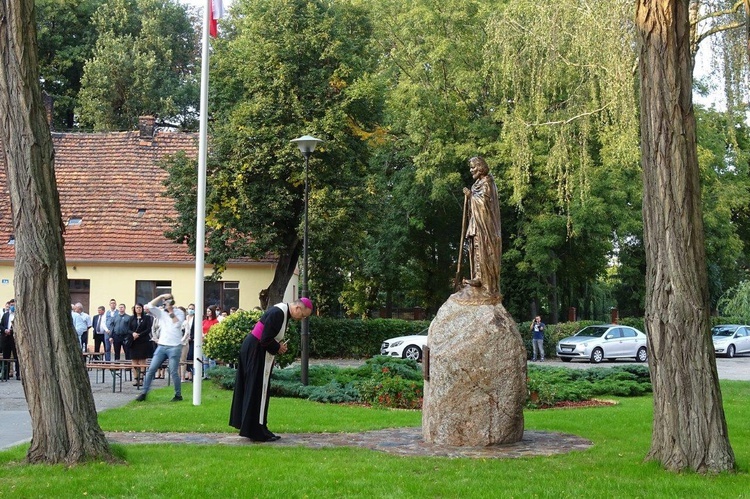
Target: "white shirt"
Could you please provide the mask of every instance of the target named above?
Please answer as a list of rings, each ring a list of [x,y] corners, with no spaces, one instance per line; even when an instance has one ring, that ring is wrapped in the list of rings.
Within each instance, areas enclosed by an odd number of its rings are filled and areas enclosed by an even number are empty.
[[[160,307],[153,306],[149,303],[146,307],[148,311],[153,317],[159,321],[160,329],[159,338],[157,342],[159,345],[170,346],[180,345],[182,338],[182,324],[185,320],[184,313],[178,308],[173,308],[173,313],[177,319],[176,323],[170,316],[168,312]]]

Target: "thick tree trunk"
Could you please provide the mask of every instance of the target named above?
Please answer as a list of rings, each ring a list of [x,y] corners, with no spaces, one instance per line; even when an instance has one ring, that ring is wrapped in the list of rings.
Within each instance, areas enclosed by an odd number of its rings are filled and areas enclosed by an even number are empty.
[[[636,22],[640,37],[641,143],[644,187],[643,216],[647,268],[646,277],[646,325],[648,332],[650,369],[654,395],[654,418],[651,448],[647,458],[657,460],[668,470],[694,470],[700,472],[717,472],[734,469],[735,460],[728,436],[710,332],[708,290],[696,141],[695,119],[692,106],[692,64],[687,0],[637,0]]]
[[[71,322],[68,284],[62,238],[63,226],[53,167],[53,149],[38,80],[37,50],[33,0],[0,0],[0,132],[5,154],[15,237],[15,285],[17,310],[13,326],[19,354],[22,379],[32,421],[33,438],[27,457],[28,462],[74,463],[90,459],[112,459],[106,438],[98,425],[96,411],[77,336]]]

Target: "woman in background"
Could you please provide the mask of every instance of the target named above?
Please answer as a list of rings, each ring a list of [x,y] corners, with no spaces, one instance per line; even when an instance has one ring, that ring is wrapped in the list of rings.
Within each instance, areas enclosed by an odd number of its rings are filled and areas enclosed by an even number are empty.
[[[129,327],[132,337],[130,344],[131,359],[133,367],[132,374],[135,381],[133,386],[140,386],[141,382],[141,374],[144,373],[147,366],[147,359],[151,357],[153,352],[151,342],[151,337],[152,319],[150,315],[144,313],[143,305],[138,303],[132,309],[133,313],[130,318]]]

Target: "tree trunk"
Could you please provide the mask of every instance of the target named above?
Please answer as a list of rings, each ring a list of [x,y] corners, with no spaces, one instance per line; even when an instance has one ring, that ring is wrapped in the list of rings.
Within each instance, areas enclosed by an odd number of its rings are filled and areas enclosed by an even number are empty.
[[[695,119],[692,104],[692,64],[687,2],[683,0],[637,0],[636,22],[640,40],[641,141],[644,188],[643,213],[646,256],[646,315],[651,377],[654,395],[654,421],[651,447],[647,459],[658,460],[668,470],[694,470],[700,472],[719,472],[734,469],[735,459],[729,442],[710,331],[708,290],[696,141]]]
[[[92,459],[112,459],[106,439],[98,424],[95,406],[77,335],[72,327],[68,284],[62,239],[63,226],[53,166],[54,154],[39,84],[34,6],[33,0],[0,0],[0,135],[4,146],[15,238],[15,284],[17,310],[13,326],[19,355],[22,380],[32,422],[33,437],[27,456],[28,462],[61,463],[69,464]]]
[[[283,301],[285,292],[290,280],[293,275],[298,263],[303,242],[297,239],[288,244],[287,248],[279,252],[279,258],[272,282],[266,290],[267,301],[265,305],[260,305],[264,310],[267,308]],[[300,290],[302,285],[300,281]]]

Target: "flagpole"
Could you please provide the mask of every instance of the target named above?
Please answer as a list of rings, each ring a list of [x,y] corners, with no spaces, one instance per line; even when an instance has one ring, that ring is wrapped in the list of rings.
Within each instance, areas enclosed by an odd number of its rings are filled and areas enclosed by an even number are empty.
[[[206,194],[207,133],[208,82],[209,68],[209,28],[211,8],[211,0],[205,0],[203,25],[200,100],[198,168],[197,191],[196,230],[195,271],[195,285],[194,350],[193,405],[200,405],[202,393],[203,363],[202,341],[203,337],[202,320],[205,308],[203,304],[204,288],[205,220]]]

